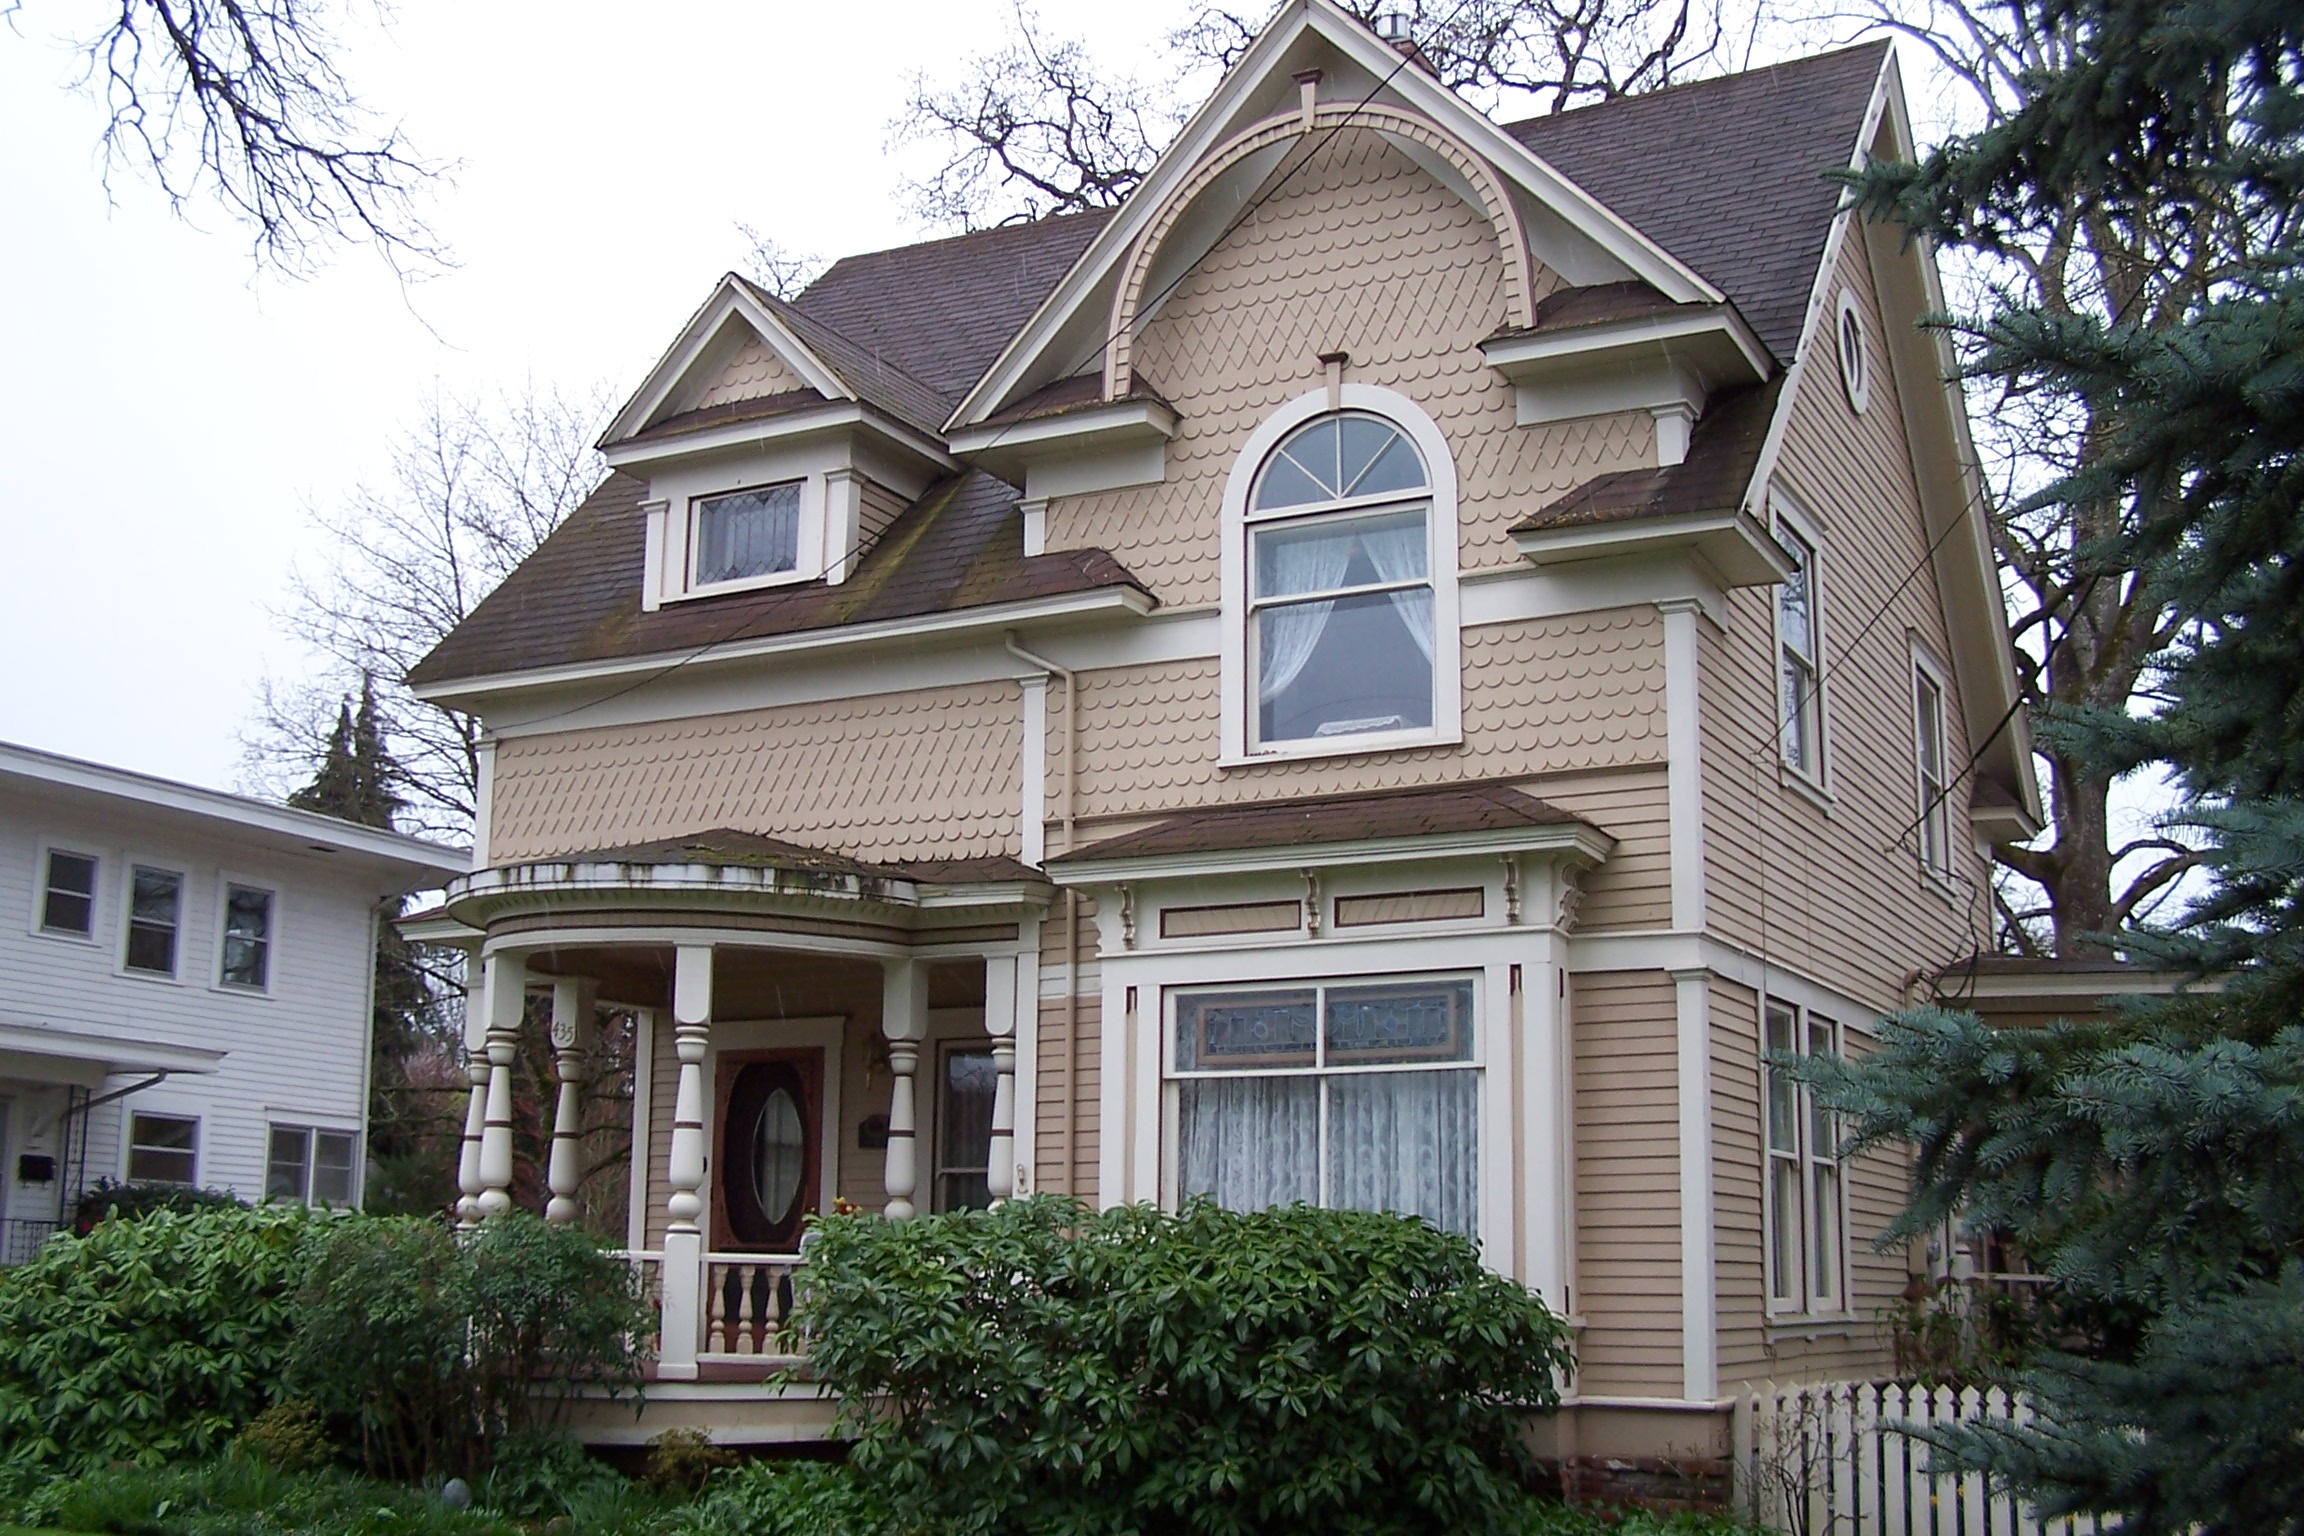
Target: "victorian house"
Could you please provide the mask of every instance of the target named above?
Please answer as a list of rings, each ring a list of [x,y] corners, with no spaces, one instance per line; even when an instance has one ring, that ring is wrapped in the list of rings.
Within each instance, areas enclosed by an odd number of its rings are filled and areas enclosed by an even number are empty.
[[[1328,0],[1293,0],[1242,57],[1125,205],[841,260],[791,302],[725,276],[607,430],[608,479],[411,677],[422,696],[481,716],[490,741],[476,867],[415,930],[475,955],[469,1208],[508,1202],[511,1035],[531,994],[549,990],[576,1095],[589,1022],[604,1003],[639,1017],[628,1245],[662,1298],[659,1362],[643,1419],[604,1411],[586,1432],[631,1443],[680,1422],[753,1443],[821,1435],[829,1405],[768,1375],[803,1346],[784,1321],[804,1221],[841,1198],[896,1219],[1043,1190],[1112,1202],[1314,1203],[1402,1210],[1461,1233],[1575,1324],[1580,1367],[1547,1437],[1559,1457],[1718,1457],[1736,1384],[1883,1369],[1880,1313],[1924,1258],[1872,1249],[1903,1188],[1893,1159],[1840,1160],[1832,1129],[1763,1053],[1850,1052],[1927,977],[1987,946],[1987,848],[2035,829],[2037,807],[1976,471],[1945,344],[1915,323],[1941,303],[1927,248],[1846,212],[1830,172],[1912,149],[1894,55],[1878,44],[1515,124],[1491,122]]]

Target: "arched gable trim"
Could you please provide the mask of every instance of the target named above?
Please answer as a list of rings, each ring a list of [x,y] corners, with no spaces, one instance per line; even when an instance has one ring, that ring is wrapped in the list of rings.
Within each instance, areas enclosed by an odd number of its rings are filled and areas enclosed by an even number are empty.
[[[1163,244],[1195,200],[1228,171],[1257,152],[1309,133],[1359,128],[1420,145],[1445,160],[1477,192],[1504,257],[1508,324],[1533,325],[1532,277],[1526,236],[1509,192],[1493,169],[1430,119],[1387,105],[1337,102],[1320,105],[1309,120],[1298,110],[1264,120],[1219,146],[1163,202],[1131,251],[1115,294],[1105,372],[1105,399],[1124,399],[1132,385],[1133,333],[1152,267]]]

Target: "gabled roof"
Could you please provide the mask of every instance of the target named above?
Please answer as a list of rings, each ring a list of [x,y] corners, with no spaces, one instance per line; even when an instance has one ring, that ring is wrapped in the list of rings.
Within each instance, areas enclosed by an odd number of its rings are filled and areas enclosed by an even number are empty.
[[[1126,569],[1100,548],[1023,555],[1021,519],[1013,488],[979,471],[966,471],[934,486],[888,528],[844,584],[813,582],[681,602],[650,613],[641,609],[645,481],[615,473],[408,675],[419,690],[461,679],[570,667],[624,658],[729,649],[767,637],[937,615],[1105,590],[1133,592],[1147,609],[1152,599]]]
[[[1883,40],[1750,72],[1691,83],[1507,125],[1505,131],[1724,291],[1780,362],[1792,361],[1814,279],[1824,255],[1843,190],[1826,175],[1848,168],[1857,151],[1891,46]]]

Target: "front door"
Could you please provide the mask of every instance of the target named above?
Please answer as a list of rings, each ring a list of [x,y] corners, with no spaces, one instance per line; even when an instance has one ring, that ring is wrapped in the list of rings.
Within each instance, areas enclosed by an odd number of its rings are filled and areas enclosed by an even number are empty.
[[[714,1248],[726,1252],[796,1253],[806,1218],[818,1211],[822,1172],[824,1053],[819,1047],[722,1053],[717,1059],[718,1155],[713,1224]]]

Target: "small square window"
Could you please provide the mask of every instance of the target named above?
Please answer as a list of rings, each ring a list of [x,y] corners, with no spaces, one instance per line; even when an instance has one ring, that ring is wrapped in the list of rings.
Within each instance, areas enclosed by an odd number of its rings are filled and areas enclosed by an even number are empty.
[[[315,1204],[343,1207],[353,1204],[356,1153],[355,1136],[343,1132],[315,1131],[314,1136],[314,1153],[311,1200]]]
[[[82,937],[92,937],[98,860],[91,856],[51,848],[47,855],[41,921],[43,931]]]
[[[175,976],[178,933],[181,924],[182,876],[175,872],[138,866],[132,872],[130,909],[124,966],[130,970],[165,976]]]
[[[266,890],[234,884],[227,886],[220,977],[224,985],[262,990],[268,986],[273,906],[273,894]]]
[[[352,1205],[357,1141],[352,1133],[275,1125],[269,1132],[265,1186],[265,1198],[319,1206],[346,1207]]]
[[[797,566],[801,482],[792,482],[697,500],[695,504],[694,582],[698,587],[795,571]]]
[[[199,1122],[195,1119],[138,1113],[131,1115],[127,1173],[130,1181],[189,1185],[195,1182],[197,1167],[197,1146]]]

